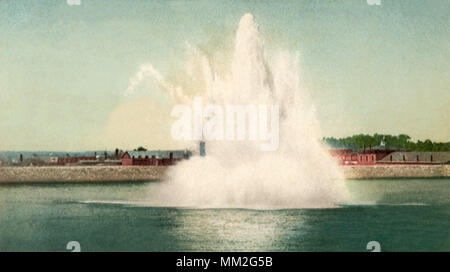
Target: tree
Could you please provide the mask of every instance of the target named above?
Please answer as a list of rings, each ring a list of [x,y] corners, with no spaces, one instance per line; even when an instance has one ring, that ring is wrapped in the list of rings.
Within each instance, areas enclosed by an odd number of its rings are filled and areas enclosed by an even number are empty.
[[[431,140],[427,139],[426,141],[425,139],[424,146],[424,151],[432,151],[433,149],[433,142],[432,144]]]
[[[399,145],[400,148],[405,149],[406,149],[409,141],[411,139],[410,136],[404,134],[400,134],[398,137]]]
[[[383,138],[386,142],[386,145],[390,148],[398,148],[403,150],[414,151],[450,151],[450,142],[433,142],[428,139],[423,142],[419,139],[416,143],[412,141],[410,136],[405,134],[401,134],[397,136],[393,135],[385,135],[376,133],[373,136],[369,135],[359,134],[343,138],[339,138],[337,139],[333,137],[328,138],[324,136],[323,141],[333,148],[350,148],[355,150],[359,149],[360,151],[365,145],[367,149],[370,145],[373,147],[379,145]]]
[[[141,146],[135,149],[133,150],[136,151],[147,151],[147,149]]]

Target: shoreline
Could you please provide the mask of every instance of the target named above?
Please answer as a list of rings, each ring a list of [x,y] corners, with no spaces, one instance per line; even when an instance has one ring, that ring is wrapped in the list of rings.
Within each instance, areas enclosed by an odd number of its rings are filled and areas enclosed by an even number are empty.
[[[39,167],[0,167],[0,184],[39,183],[53,182],[60,183],[100,183],[123,182],[139,182],[159,180],[164,179],[169,166],[43,166]],[[356,179],[406,178],[445,178],[450,177],[450,165],[377,165],[373,166],[341,166],[339,167],[344,178],[349,180]]]
[[[445,178],[450,177],[450,165],[446,164],[434,165],[390,165],[382,164],[384,165],[362,166],[341,166],[340,170],[345,179],[368,179],[391,178]]]
[[[70,182],[81,183],[136,182],[158,180],[163,179],[167,170],[167,166],[107,166],[42,166],[40,167],[0,167],[0,184],[23,183],[44,183],[49,182],[66,183]]]

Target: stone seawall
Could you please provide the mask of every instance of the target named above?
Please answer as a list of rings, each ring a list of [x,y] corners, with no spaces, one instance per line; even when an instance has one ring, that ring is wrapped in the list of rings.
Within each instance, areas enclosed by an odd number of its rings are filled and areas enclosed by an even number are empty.
[[[374,166],[344,166],[340,167],[342,173],[346,179],[359,179],[382,178],[419,178],[442,177],[450,177],[450,165],[376,165]]]
[[[0,167],[0,183],[42,182],[100,182],[123,181],[139,181],[160,180],[164,178],[167,168],[163,166],[136,166],[132,167],[112,166],[54,166],[50,167]],[[414,165],[408,166],[380,165],[374,166],[344,166],[340,168],[345,178],[350,179],[389,178],[422,177],[450,177],[450,165],[434,165],[430,166]]]
[[[142,167],[138,166],[134,167],[110,166],[50,166],[48,167],[0,167],[0,183],[40,182],[97,182],[120,181],[145,181],[161,179],[164,177],[167,166],[148,166]]]

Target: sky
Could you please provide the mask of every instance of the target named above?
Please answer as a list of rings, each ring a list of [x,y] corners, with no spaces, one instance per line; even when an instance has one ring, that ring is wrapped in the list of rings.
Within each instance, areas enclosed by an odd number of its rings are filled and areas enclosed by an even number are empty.
[[[264,37],[266,53],[269,59],[272,52],[283,50],[300,53],[300,82],[311,94],[323,136],[343,137],[361,133],[407,134],[416,140],[450,141],[450,2],[446,0],[381,0],[381,5],[368,5],[365,0],[257,1],[204,1],[82,0],[80,5],[68,5],[65,0],[30,1],[22,0],[4,1],[0,3],[0,150],[56,150],[75,151],[121,148],[126,149],[141,145],[156,149],[173,147],[167,139],[169,114],[167,99],[157,82],[146,80],[135,97],[128,97],[124,94],[141,66],[149,62],[168,80],[183,84],[180,67],[186,64],[186,47],[194,47],[213,57],[221,54],[226,57],[233,46],[233,38],[241,17],[248,12],[254,15]],[[145,117],[138,123],[137,116]]]

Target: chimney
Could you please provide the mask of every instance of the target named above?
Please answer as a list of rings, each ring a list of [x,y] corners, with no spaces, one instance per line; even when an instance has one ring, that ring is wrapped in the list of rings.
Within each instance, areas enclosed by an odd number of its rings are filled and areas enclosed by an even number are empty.
[[[172,151],[169,155],[171,162],[173,159],[173,154]]]
[[[366,145],[364,143],[363,149],[364,147],[363,152],[364,154],[366,151]]]
[[[20,163],[24,162],[23,161],[23,156],[24,155],[20,154]]]
[[[117,147],[115,150],[115,157],[118,157],[119,155],[119,150]]]

